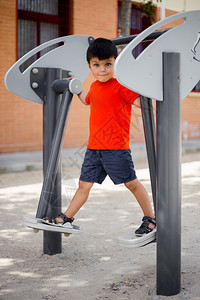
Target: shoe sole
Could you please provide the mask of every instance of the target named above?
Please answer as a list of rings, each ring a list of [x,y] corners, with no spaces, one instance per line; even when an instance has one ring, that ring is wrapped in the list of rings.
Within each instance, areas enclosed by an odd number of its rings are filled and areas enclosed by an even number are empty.
[[[156,240],[156,234],[157,230],[155,227],[150,233],[146,234],[144,234],[140,237],[136,236],[134,232],[131,232],[127,234],[118,236],[118,240],[119,240],[121,246],[129,248],[136,248],[144,246]]]
[[[68,222],[64,224],[60,223],[57,224],[51,223],[47,221],[42,219],[42,223],[44,224],[48,224],[46,225],[62,228],[73,228],[72,224]]]
[[[43,219],[27,217],[28,216],[24,216],[23,219],[23,225],[24,225],[34,230],[34,232],[38,232],[39,230],[57,232],[66,234],[70,234],[74,233],[77,234],[81,233],[81,229],[80,226],[76,225],[71,225],[70,223],[71,227],[70,228],[65,226],[66,227],[51,226],[48,224],[43,223]]]

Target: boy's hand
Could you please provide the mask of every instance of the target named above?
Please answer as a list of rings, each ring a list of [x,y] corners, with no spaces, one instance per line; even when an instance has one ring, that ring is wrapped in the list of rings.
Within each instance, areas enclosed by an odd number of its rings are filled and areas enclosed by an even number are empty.
[[[82,93],[77,94],[77,95],[83,104],[88,105],[85,101],[85,99],[87,94],[88,93],[83,90],[81,92]],[[75,77],[70,77],[66,78],[63,78],[63,80],[70,80],[74,78]]]
[[[63,78],[63,80],[70,80],[74,78],[75,77],[70,77],[66,78]]]

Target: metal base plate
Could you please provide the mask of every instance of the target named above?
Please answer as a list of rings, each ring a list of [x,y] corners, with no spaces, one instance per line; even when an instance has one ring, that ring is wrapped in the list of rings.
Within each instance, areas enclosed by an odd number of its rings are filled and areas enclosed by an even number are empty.
[[[65,233],[63,234],[67,236],[70,234],[79,234],[81,233],[81,229],[80,226],[76,225],[70,225],[72,226],[68,228],[66,227],[58,227],[49,225],[42,222],[42,219],[37,218],[33,218],[25,216],[23,218],[23,225],[24,225],[34,230],[34,232],[38,232],[39,230],[55,232],[60,233]]]
[[[156,239],[156,233],[157,229],[155,228],[153,231],[140,237],[137,237],[134,232],[135,231],[130,232],[130,233],[118,236],[118,240],[119,240],[121,246],[129,248],[135,248],[142,247],[150,243],[155,241]]]

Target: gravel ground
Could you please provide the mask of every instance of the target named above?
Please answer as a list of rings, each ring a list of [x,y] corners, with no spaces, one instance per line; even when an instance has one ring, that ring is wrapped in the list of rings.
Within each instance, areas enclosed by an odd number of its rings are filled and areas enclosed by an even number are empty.
[[[130,249],[121,247],[118,243],[117,236],[121,233],[136,229],[141,222],[142,214],[135,199],[123,185],[114,186],[108,178],[101,186],[94,185],[88,201],[76,216],[76,224],[83,226],[83,232],[79,235],[71,235],[67,238],[63,236],[63,249],[62,254],[50,256],[42,255],[43,239],[42,231],[34,235],[32,230],[22,225],[22,216],[34,216],[36,211],[42,184],[42,174],[41,170],[4,174],[0,174],[0,206],[1,212],[0,227],[0,266],[1,270],[0,277],[0,300],[12,299],[35,300],[45,299],[66,300],[70,299],[77,300],[100,300],[104,299],[115,300],[131,299],[138,300],[150,299],[154,300],[161,299],[200,299],[200,225],[199,221],[200,197],[200,152],[183,155],[182,169],[182,269],[181,273],[182,281],[181,294],[172,297],[156,296],[156,242],[141,248]],[[63,169],[62,183],[63,197],[63,210],[65,209],[76,189],[80,170],[76,167]],[[151,198],[151,193],[148,169],[145,162],[137,161],[136,165],[137,175],[148,191]]]

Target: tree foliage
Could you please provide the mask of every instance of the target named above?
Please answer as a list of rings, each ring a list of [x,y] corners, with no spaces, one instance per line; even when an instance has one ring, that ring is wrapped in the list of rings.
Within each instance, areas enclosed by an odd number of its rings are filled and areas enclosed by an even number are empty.
[[[155,19],[155,12],[156,6],[153,2],[152,0],[144,0],[139,4],[138,5],[139,9],[140,8],[142,12],[142,16],[145,17],[149,18],[151,19],[151,23],[154,23]],[[162,0],[157,0],[157,4],[159,2],[162,2]]]

